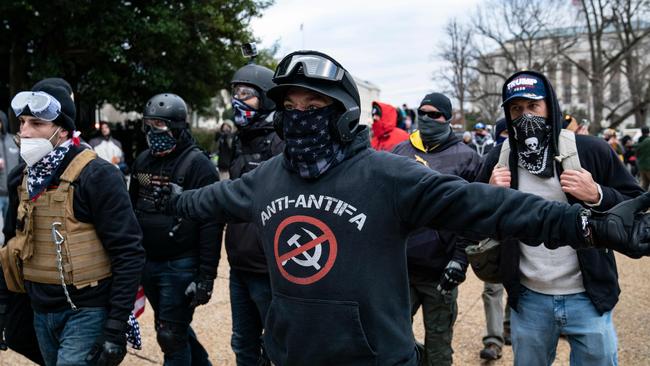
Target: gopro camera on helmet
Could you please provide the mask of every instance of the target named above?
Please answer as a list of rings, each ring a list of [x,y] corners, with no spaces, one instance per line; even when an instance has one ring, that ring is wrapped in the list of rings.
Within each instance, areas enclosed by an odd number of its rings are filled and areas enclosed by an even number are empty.
[[[243,57],[251,58],[251,59],[257,56],[258,54],[257,50],[256,43],[252,42],[253,43],[245,43],[241,45],[241,49]]]

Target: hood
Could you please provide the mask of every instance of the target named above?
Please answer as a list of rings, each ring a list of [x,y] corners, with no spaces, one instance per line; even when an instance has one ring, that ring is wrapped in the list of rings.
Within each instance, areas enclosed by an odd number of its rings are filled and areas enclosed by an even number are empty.
[[[558,142],[560,133],[562,128],[563,118],[557,97],[553,88],[546,76],[538,72],[532,71],[520,71],[509,77],[504,83],[502,89],[502,100],[505,99],[506,91],[506,87],[510,81],[522,74],[528,74],[533,75],[543,80],[547,97],[545,99],[548,111],[548,123],[551,125],[553,137],[550,142],[551,148],[551,154],[555,155],[558,150]],[[511,118],[508,110],[503,106],[509,142],[511,150],[510,154],[509,163],[512,172],[518,165],[517,144],[514,138],[514,131]],[[517,174],[513,174],[511,186],[516,189],[516,180]]]
[[[377,108],[381,110],[381,118],[378,120],[373,122],[372,127],[373,133],[375,137],[379,138],[386,134],[391,132],[395,128],[397,127],[397,110],[393,106],[379,102],[375,101],[372,106],[377,106]]]

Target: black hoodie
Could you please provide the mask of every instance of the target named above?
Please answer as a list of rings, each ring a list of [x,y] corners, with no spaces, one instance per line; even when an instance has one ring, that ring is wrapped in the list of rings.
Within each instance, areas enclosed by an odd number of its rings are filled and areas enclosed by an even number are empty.
[[[533,195],[478,183],[468,183],[461,178],[438,173],[406,157],[370,149],[367,128],[363,127],[349,147],[350,156],[315,179],[303,179],[290,168],[282,155],[273,157],[239,179],[221,182],[199,189],[185,192],[169,203],[177,215],[199,221],[250,222],[259,228],[267,261],[273,294],[265,325],[264,344],[270,358],[276,365],[350,365],[397,365],[414,366],[418,363],[411,321],[405,243],[410,232],[423,226],[454,231],[466,236],[518,237],[545,241],[551,247],[558,242],[580,245],[584,239],[578,224],[579,206],[547,201]]]
[[[236,179],[255,168],[263,162],[276,155],[281,154],[284,149],[284,142],[278,137],[273,126],[272,115],[262,121],[257,121],[248,128],[243,128],[236,134],[233,142],[234,152],[229,171],[231,179]],[[261,239],[256,225],[249,223],[229,224],[226,229],[225,243],[229,264],[232,269],[258,273],[268,273]]]
[[[458,241],[457,235],[452,232],[421,228],[412,233],[409,237],[407,245],[408,269],[410,274],[414,274],[435,281],[439,280],[448,262],[453,259],[466,267],[468,263],[465,248],[467,244],[464,240]],[[440,173],[458,176],[470,182],[474,181],[479,171],[481,164],[481,159],[477,152],[462,142],[451,132],[445,141],[431,150],[427,151],[419,136],[419,132],[413,132],[408,140],[399,144],[393,149],[393,153],[411,158]]]
[[[200,224],[186,220],[181,220],[161,213],[154,205],[152,199],[152,176],[164,176],[177,179],[181,169],[180,164],[186,157],[191,160],[184,177],[184,182],[176,182],[184,189],[194,189],[219,181],[218,173],[206,155],[198,151],[193,138],[187,130],[183,130],[180,135],[175,150],[163,157],[153,157],[148,150],[143,151],[133,164],[129,192],[136,216],[143,232],[143,245],[148,259],[156,261],[163,261],[189,257],[199,257],[200,261],[199,270],[200,276],[215,279],[219,259],[223,225],[212,222]]]
[[[594,181],[600,185],[603,193],[601,204],[593,209],[604,211],[623,201],[641,195],[643,191],[632,177],[606,142],[596,137],[581,135],[576,135],[576,143],[581,166],[592,174]],[[577,251],[585,291],[601,314],[615,307],[620,291],[614,255],[612,251],[603,249],[586,249]],[[518,296],[521,290],[519,267],[520,250],[518,240],[507,240],[502,243],[501,268],[505,287],[508,293],[508,303],[513,309],[517,309]],[[514,73],[504,84],[502,94],[505,98],[507,84],[521,74],[531,74],[543,80],[547,96],[546,103],[553,136],[550,143],[551,153],[555,155],[558,150],[558,142],[563,120],[561,110],[554,90],[544,75],[533,71]],[[504,108],[510,148],[509,165],[511,173],[511,188],[518,189],[518,164],[517,145],[509,111]],[[498,161],[502,144],[494,148],[485,158],[484,165],[476,181],[487,183],[495,166]],[[555,174],[559,175],[563,172],[561,164],[555,164]],[[572,196],[567,195],[568,203],[583,203]]]

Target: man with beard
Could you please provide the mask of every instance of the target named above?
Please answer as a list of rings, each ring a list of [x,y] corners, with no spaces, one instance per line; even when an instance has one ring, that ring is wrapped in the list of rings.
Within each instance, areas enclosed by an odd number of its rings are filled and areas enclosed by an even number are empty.
[[[412,317],[422,305],[425,330],[424,359],[423,365],[452,365],[452,341],[453,327],[458,313],[457,302],[458,291],[457,286],[464,281],[468,264],[465,252],[465,241],[451,232],[428,229],[421,229],[411,234],[407,243],[407,253]],[[393,153],[411,158],[427,167],[440,173],[458,176],[470,182],[475,180],[480,168],[481,159],[476,152],[466,145],[454,135],[450,125],[452,109],[451,101],[444,95],[439,93],[431,93],[423,98],[417,111],[419,124],[419,129],[410,135],[409,141],[400,143],[393,149]]]
[[[100,124],[100,132],[101,136],[94,138],[89,141],[90,145],[99,157],[109,162],[117,167],[123,162],[124,156],[121,143],[111,136],[111,130],[110,126],[107,122],[103,121]]]
[[[506,239],[502,243],[501,265],[511,313],[511,328],[515,365],[549,365],[554,361],[559,335],[566,335],[571,346],[571,365],[611,365],[617,363],[617,340],[612,318],[612,310],[617,302],[620,291],[614,255],[612,251],[593,248],[579,250],[566,246],[552,250],[542,245],[535,247],[529,245],[530,241]],[[555,93],[549,81],[540,73],[527,71],[513,74],[505,83],[502,90],[504,111],[509,135],[508,141],[494,149],[486,158],[484,166],[477,180],[534,194],[550,201],[566,202],[604,211],[643,192],[615,154],[604,141],[591,136],[575,135],[575,144],[581,168],[577,170],[565,170],[560,162],[569,156],[561,141],[574,136],[572,132],[561,129],[563,119]],[[507,143],[509,147],[508,167],[498,166],[500,152]]]
[[[249,223],[227,225],[225,242],[230,266],[230,297],[232,316],[232,332],[231,344],[238,366],[256,366],[262,354],[261,338],[267,311],[271,302],[271,286],[259,232],[256,225]],[[272,80],[273,71],[260,65],[248,64],[235,73],[231,82],[232,90],[232,103],[234,114],[234,122],[238,129],[233,141],[234,153],[229,169],[230,179],[236,179],[259,166],[262,162],[282,152],[285,145],[275,132],[272,121],[275,104],[265,93],[275,85]]]
[[[273,157],[239,179],[180,193],[180,187],[172,186],[172,193],[156,202],[168,214],[205,222],[253,222],[260,232],[273,290],[273,298],[266,319],[263,346],[275,365],[403,365],[414,366],[420,362],[412,331],[405,245],[409,232],[424,227],[457,231],[462,235],[519,238],[553,248],[559,243],[577,248],[607,247],[639,256],[650,253],[648,230],[650,217],[640,213],[650,206],[650,194],[629,201],[606,213],[594,213],[580,206],[548,201],[536,196],[485,184],[469,183],[459,177],[438,173],[409,158],[370,149],[367,128],[359,125],[360,97],[351,75],[334,58],[316,51],[296,51],[281,60],[274,74],[275,85],[267,94],[278,106],[274,123],[286,146],[283,154]]]
[[[195,189],[218,181],[219,177],[211,162],[203,152],[198,149],[188,128],[187,117],[187,107],[183,99],[172,93],[162,93],[151,98],[145,105],[143,116],[143,126],[149,148],[140,154],[134,163],[129,190],[137,218],[143,231],[143,241],[146,257],[142,278],[142,285],[154,311],[157,341],[164,354],[164,365],[209,365],[208,355],[190,326],[196,306],[207,304],[211,297],[220,255],[222,226],[213,221],[208,221],[201,224],[161,212],[153,205],[154,197],[168,194],[169,184],[173,183],[185,189]]]

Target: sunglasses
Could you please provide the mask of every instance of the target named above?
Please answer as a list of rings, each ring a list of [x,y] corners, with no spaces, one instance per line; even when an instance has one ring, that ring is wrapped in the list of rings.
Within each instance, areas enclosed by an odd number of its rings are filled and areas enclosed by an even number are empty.
[[[427,112],[420,110],[418,110],[418,115],[421,117],[426,116],[432,119],[439,119],[437,118],[443,117],[444,119],[444,114],[441,112],[437,111],[433,111]]]

